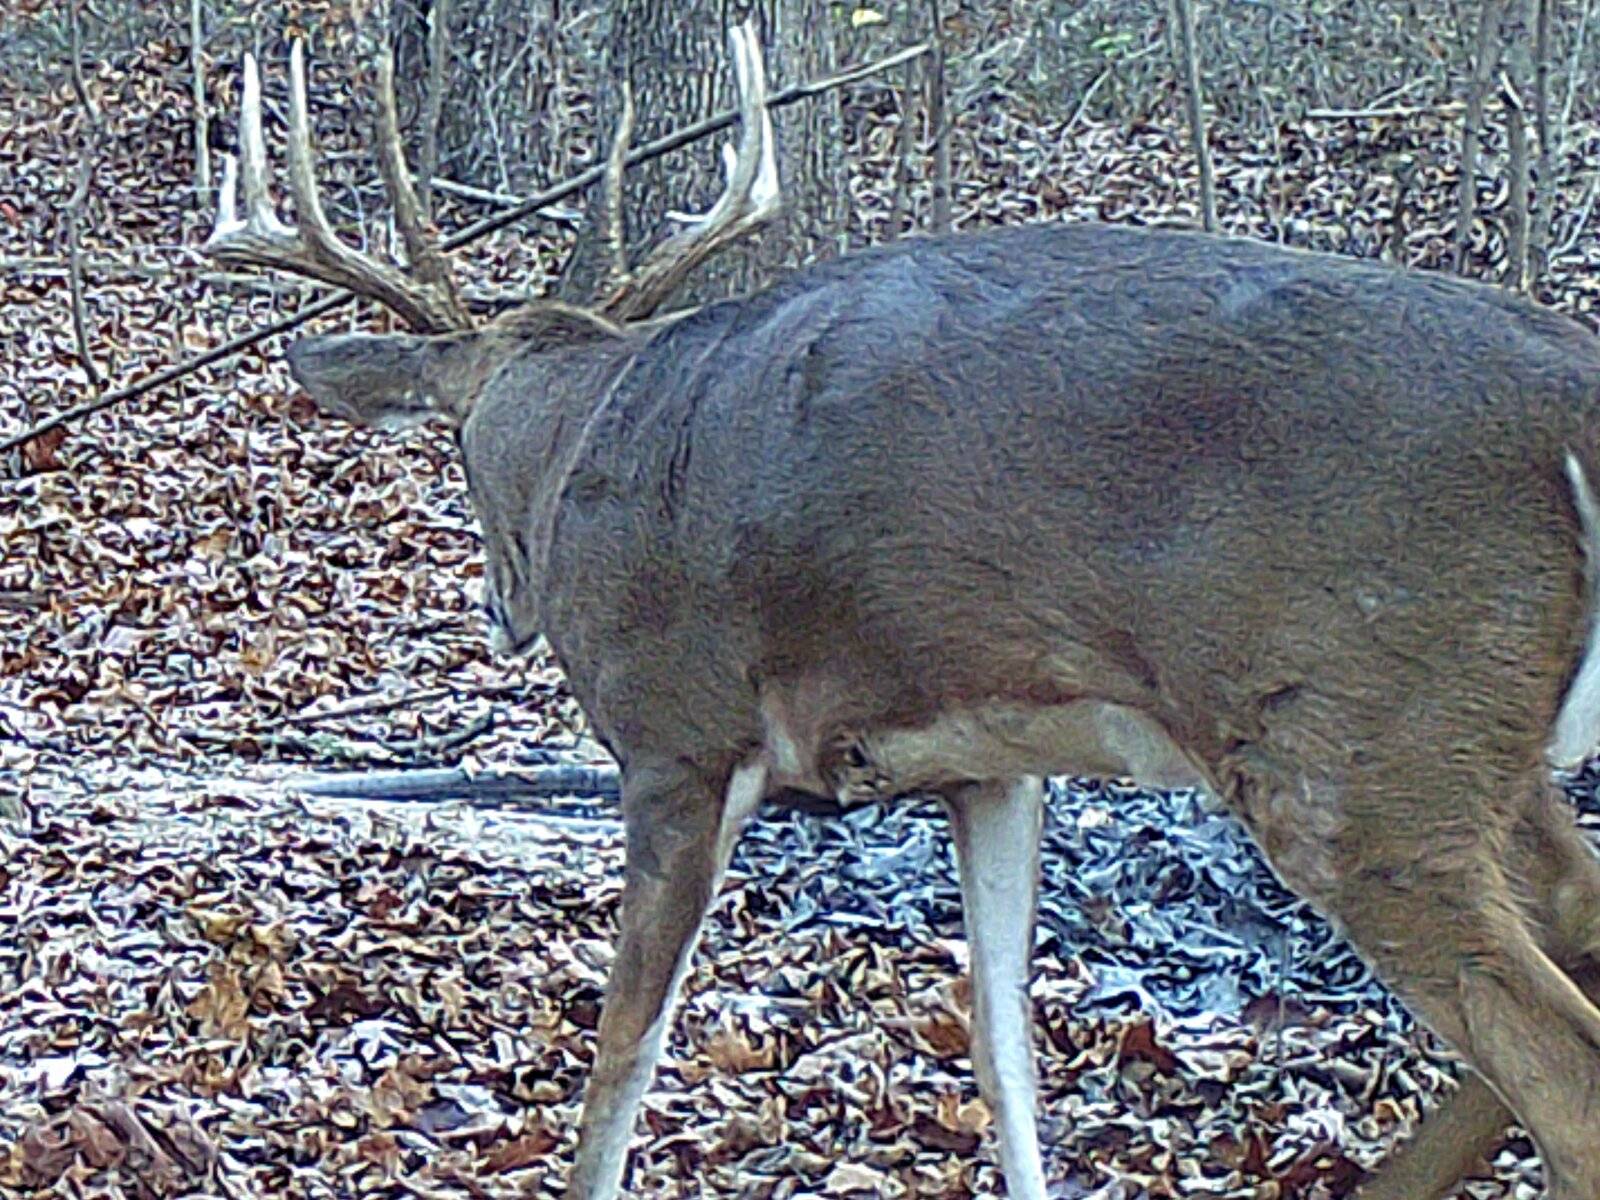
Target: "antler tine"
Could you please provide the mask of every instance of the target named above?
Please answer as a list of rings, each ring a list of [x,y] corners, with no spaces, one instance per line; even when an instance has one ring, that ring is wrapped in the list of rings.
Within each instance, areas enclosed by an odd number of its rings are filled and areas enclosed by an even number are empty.
[[[377,108],[379,165],[411,266],[420,278],[455,294],[455,284],[447,259],[428,229],[405,158],[400,132],[394,86],[394,64],[392,47],[386,43],[377,60]]]
[[[723,195],[706,218],[707,223],[716,221],[723,204],[747,203],[756,211],[780,204],[774,134],[768,109],[764,61],[753,18],[730,30],[730,42],[741,105],[741,138],[738,152],[725,143],[723,153],[727,184]]]
[[[255,57],[248,52],[244,56],[242,74],[240,133],[242,163],[231,154],[223,155],[223,174],[219,192],[217,217],[205,247],[209,250],[220,253],[228,241],[251,235],[269,238],[288,238],[294,232],[277,220],[267,193],[267,164],[261,123],[259,75]],[[239,217],[237,202],[242,176],[245,216]]]
[[[605,314],[617,320],[638,320],[651,314],[680,285],[689,272],[712,255],[779,216],[782,207],[773,130],[766,104],[766,79],[759,38],[753,18],[729,30],[729,39],[740,96],[741,133],[738,151],[724,147],[727,183],[721,196],[708,212],[659,246],[600,307]]]
[[[261,111],[261,90],[257,63],[254,54],[245,53],[241,106],[241,156],[240,173],[244,196],[245,220],[247,227],[273,236],[290,236],[292,231],[277,220],[270,198],[268,181],[270,172],[265,145]]]
[[[294,203],[299,233],[314,253],[325,254],[332,248],[345,249],[335,236],[321,204],[315,176],[315,157],[311,133],[305,74],[303,39],[297,38],[291,43],[290,73],[289,124],[287,140],[289,182]]]
[[[628,275],[624,213],[626,160],[630,149],[635,121],[635,113],[631,82],[625,78],[622,82],[622,105],[617,127],[613,137],[604,177],[603,203],[607,225],[607,237],[612,258],[613,281],[619,286],[627,281]]]
[[[269,171],[261,118],[259,77],[253,55],[245,55],[241,107],[241,158],[237,177],[231,157],[225,161],[217,222],[204,250],[225,263],[291,272],[342,287],[374,300],[395,312],[408,326],[420,333],[440,333],[471,326],[440,251],[430,245],[419,255],[411,238],[421,235],[419,220],[405,236],[419,277],[413,280],[396,267],[349,248],[332,230],[317,192],[306,92],[303,42],[297,38],[291,47],[288,171],[298,224],[292,229],[277,218],[269,193]],[[244,215],[241,219],[235,209],[237,187],[242,184]],[[393,115],[392,84],[387,110]],[[397,175],[405,174],[401,157]]]

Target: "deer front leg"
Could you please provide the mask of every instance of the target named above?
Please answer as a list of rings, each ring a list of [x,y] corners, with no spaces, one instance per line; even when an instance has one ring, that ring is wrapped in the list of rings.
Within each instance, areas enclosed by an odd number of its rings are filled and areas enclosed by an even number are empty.
[[[971,955],[974,995],[973,1061],[980,1088],[996,1119],[1004,1177],[1012,1200],[1044,1200],[1045,1188],[1037,1137],[1037,1085],[1031,1033],[1032,1011],[1028,991],[1037,898],[1044,787],[1037,776],[1012,781],[969,784],[948,790],[942,798],[953,827]]]
[[[713,781],[680,766],[630,771],[623,780],[623,804],[627,830],[626,873],[618,943],[599,1028],[596,1056],[584,1100],[576,1161],[568,1188],[568,1200],[613,1200],[619,1193],[640,1101],[653,1075],[667,1022],[705,913],[715,895],[740,827],[765,794],[765,770],[756,766],[736,769],[724,793]]]

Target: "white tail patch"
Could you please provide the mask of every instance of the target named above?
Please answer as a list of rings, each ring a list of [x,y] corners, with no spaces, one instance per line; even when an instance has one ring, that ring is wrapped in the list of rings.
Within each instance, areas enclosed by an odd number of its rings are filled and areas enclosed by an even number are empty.
[[[1597,603],[1596,579],[1600,569],[1600,509],[1582,466],[1574,455],[1569,452],[1564,463],[1581,524],[1583,544],[1588,563],[1588,601],[1590,608],[1590,627],[1581,663],[1557,717],[1546,753],[1547,760],[1554,768],[1570,770],[1582,765],[1600,746],[1600,607]]]

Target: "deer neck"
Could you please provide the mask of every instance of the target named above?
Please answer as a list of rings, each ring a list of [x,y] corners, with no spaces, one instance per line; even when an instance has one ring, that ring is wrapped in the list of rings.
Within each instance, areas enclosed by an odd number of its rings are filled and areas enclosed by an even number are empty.
[[[431,339],[427,354],[419,355],[411,365],[415,372],[410,384],[428,397],[430,407],[457,428],[464,424],[475,408],[486,385],[515,349],[504,334],[492,328]]]
[[[524,343],[518,351],[489,365],[465,357],[448,386],[467,387],[476,373],[482,396],[461,428],[459,440],[470,491],[483,536],[488,574],[486,595],[493,644],[499,653],[520,654],[544,627],[545,564],[564,491],[593,422],[646,339],[630,332],[582,345],[553,347]]]

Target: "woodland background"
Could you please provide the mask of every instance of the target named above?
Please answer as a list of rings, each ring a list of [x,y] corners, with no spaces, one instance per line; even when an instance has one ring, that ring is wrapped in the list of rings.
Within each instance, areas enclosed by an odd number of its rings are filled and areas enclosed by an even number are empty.
[[[553,668],[491,661],[475,605],[483,571],[461,477],[445,433],[378,435],[321,422],[289,386],[277,338],[149,387],[159,372],[294,314],[318,289],[220,271],[203,256],[219,154],[234,147],[239,54],[254,48],[264,63],[271,146],[281,138],[287,37],[308,36],[324,199],[347,237],[383,249],[391,240],[371,148],[366,51],[386,27],[396,43],[408,143],[442,232],[461,230],[599,160],[626,76],[639,100],[638,144],[731,105],[721,31],[749,7],[709,1],[397,0],[390,14],[356,1],[11,0],[0,27],[0,921],[0,1196],[495,1196],[559,1194],[620,890],[620,834],[602,797],[470,794],[471,801],[349,802],[284,785],[302,771],[450,768],[454,780],[526,781],[556,767],[604,787],[604,765]],[[755,287],[785,266],[932,229],[1044,220],[1203,224],[1272,241],[1489,279],[1594,322],[1600,260],[1600,45],[1590,0],[1071,0],[854,4],[762,0],[775,91],[921,45],[903,64],[778,111],[789,216],[753,249],[693,281],[693,300]],[[1341,1196],[1441,1088],[1453,1069],[1322,923],[1277,886],[1235,828],[1188,797],[1075,780],[1052,798],[1038,985],[1050,1176],[1067,1196]],[[670,1196],[957,1196],[992,1192],[996,1182],[965,1048],[964,959],[948,839],[928,808],[914,804],[832,817],[771,813],[745,839],[693,973],[635,1170],[639,1194]],[[586,296],[599,276],[593,188],[477,242],[459,255],[477,294]],[[636,252],[715,195],[717,135],[629,173],[627,229]],[[1514,1137],[1470,1195],[1535,1195],[1531,1147]],[[1590,780],[1571,789],[1592,821]]]

